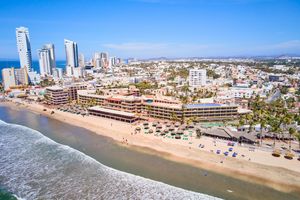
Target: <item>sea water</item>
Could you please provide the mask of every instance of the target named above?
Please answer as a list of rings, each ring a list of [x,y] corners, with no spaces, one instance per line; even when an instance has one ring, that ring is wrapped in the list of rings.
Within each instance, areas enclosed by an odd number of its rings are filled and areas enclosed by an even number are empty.
[[[10,124],[0,121],[0,185],[10,192],[23,199],[218,199],[211,196],[182,189],[159,182],[133,175],[110,168],[102,164],[90,157],[68,146],[57,143],[46,137],[41,133],[32,129],[19,125]]]

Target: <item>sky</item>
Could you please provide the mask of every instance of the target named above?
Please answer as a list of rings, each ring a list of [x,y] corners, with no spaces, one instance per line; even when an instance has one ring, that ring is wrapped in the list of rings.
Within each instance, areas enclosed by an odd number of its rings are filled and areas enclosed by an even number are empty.
[[[94,52],[108,52],[110,56],[125,58],[131,57],[140,58],[169,57],[167,58],[190,57],[246,56],[258,56],[292,54],[300,55],[300,0],[0,0],[0,59],[19,59],[16,46],[15,31],[16,27],[24,26],[29,28],[33,59],[37,60],[37,51],[44,43],[53,43],[55,47],[57,60],[64,60],[65,56],[63,40],[67,39],[76,41],[80,52],[84,54],[86,58],[91,58]]]

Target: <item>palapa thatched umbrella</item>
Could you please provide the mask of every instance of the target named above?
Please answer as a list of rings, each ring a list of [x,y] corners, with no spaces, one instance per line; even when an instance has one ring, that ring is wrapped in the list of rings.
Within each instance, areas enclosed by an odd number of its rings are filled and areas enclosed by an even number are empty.
[[[293,153],[289,152],[287,152],[284,157],[285,158],[291,160],[293,159],[294,155]]]
[[[150,124],[148,122],[144,122],[143,124],[144,126],[148,126]]]
[[[158,129],[161,129],[162,127],[161,123],[160,125],[159,123],[157,126]]]
[[[280,157],[281,155],[281,154],[280,150],[276,149],[272,152],[272,155],[275,157]]]
[[[175,135],[175,139],[181,139],[181,136],[179,135]]]

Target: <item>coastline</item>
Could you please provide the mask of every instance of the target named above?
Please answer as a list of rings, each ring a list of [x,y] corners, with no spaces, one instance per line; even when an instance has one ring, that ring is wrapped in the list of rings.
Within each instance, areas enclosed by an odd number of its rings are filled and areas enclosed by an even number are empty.
[[[43,111],[44,106],[36,104],[26,104],[17,106],[13,102],[0,103],[0,104],[15,109],[25,109],[31,112],[44,115],[54,119],[87,129],[97,134],[109,137],[128,147],[145,153],[157,155],[169,160],[216,172],[224,175],[233,177],[242,180],[254,183],[266,185],[282,192],[287,192],[300,191],[300,167],[298,170],[287,163],[285,168],[281,167],[276,167],[268,165],[264,165],[258,162],[249,161],[217,155],[209,152],[198,149],[193,146],[182,144],[179,145],[175,142],[165,142],[162,138],[140,134],[134,135],[130,134],[134,131],[134,126],[117,121],[90,116],[84,117],[56,110],[54,114],[51,114],[52,109],[47,108],[47,111]],[[124,137],[127,143],[124,142]],[[221,159],[223,162],[219,163]]]

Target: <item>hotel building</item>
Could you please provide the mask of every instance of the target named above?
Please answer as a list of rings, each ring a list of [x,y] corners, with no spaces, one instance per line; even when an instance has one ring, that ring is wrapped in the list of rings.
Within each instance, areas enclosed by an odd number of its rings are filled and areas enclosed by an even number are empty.
[[[47,87],[45,93],[45,98],[48,104],[51,105],[56,105],[67,104],[69,101],[69,96],[67,91],[60,87],[56,86],[51,86],[53,87]]]
[[[4,90],[9,90],[10,88],[11,87],[16,86],[15,74],[14,73],[14,68],[6,68],[2,69],[2,81],[4,86]]]
[[[107,109],[123,111],[138,114],[136,115],[147,117],[164,119],[173,120],[179,120],[185,118],[196,118],[203,121],[217,120],[232,119],[238,117],[238,108],[236,105],[214,104],[183,104],[171,102],[164,100],[152,98],[141,97],[127,96],[97,95],[95,91],[83,90],[79,90],[78,93],[78,102],[89,106],[93,106],[97,105]]]
[[[18,27],[20,28],[16,28],[16,35],[17,45],[19,56],[21,67],[21,68],[25,68],[27,73],[27,75],[30,70],[31,72],[32,62],[31,48],[29,34],[28,28],[22,27]]]

